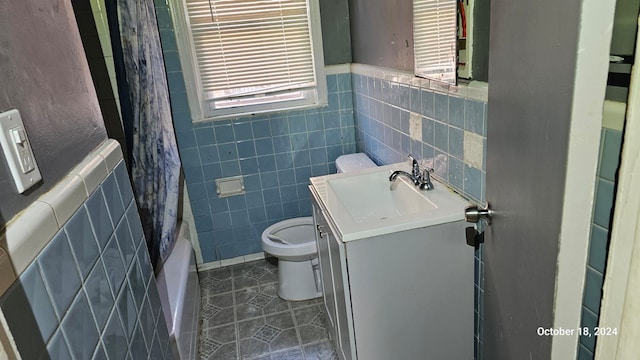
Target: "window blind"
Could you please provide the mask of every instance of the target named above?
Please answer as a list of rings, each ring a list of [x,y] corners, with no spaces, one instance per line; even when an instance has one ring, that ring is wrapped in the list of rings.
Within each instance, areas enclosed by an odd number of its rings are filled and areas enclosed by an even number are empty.
[[[456,75],[457,7],[456,0],[413,0],[414,59],[415,73],[418,76],[435,79],[441,81],[456,84]]]
[[[274,94],[311,88],[316,85],[310,28],[309,12],[306,0],[186,0],[186,7],[196,60],[197,69],[204,100],[228,100],[255,95]]]

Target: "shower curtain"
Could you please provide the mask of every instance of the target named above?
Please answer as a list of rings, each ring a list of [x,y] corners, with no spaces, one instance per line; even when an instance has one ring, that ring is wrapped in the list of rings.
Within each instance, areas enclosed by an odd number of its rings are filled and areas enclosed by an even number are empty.
[[[165,261],[175,242],[179,195],[180,160],[178,154],[172,120],[166,75],[153,0],[106,0],[106,7],[114,56],[123,123],[127,146],[127,155],[132,183],[152,264],[157,273]]]

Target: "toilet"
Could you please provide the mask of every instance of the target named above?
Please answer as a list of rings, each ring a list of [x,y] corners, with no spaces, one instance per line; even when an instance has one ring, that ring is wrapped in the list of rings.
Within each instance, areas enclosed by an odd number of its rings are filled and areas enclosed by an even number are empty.
[[[278,258],[278,295],[285,300],[302,301],[322,296],[322,290],[315,238],[314,226],[312,217],[300,217],[281,221],[266,228],[262,234],[262,247],[265,252]],[[339,173],[375,167],[377,166],[364,152],[339,156],[336,160],[336,168]]]

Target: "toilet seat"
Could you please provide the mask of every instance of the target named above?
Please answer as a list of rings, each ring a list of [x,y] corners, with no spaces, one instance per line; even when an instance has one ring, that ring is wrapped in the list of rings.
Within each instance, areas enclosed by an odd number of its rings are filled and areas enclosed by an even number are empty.
[[[315,240],[315,236],[313,232],[313,217],[300,217],[281,221],[270,226],[262,233],[262,243],[264,251],[279,258],[292,261],[301,261],[314,258],[317,254]],[[269,235],[274,235],[281,238],[290,244],[286,244],[269,238]]]

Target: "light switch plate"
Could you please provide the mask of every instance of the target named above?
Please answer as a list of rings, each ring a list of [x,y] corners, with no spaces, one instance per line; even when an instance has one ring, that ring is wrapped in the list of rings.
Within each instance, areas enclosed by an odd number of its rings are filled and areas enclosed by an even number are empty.
[[[41,174],[35,160],[29,139],[25,128],[18,110],[13,109],[0,114],[0,141],[5,159],[11,171],[17,189],[19,193],[23,193],[42,179]]]

